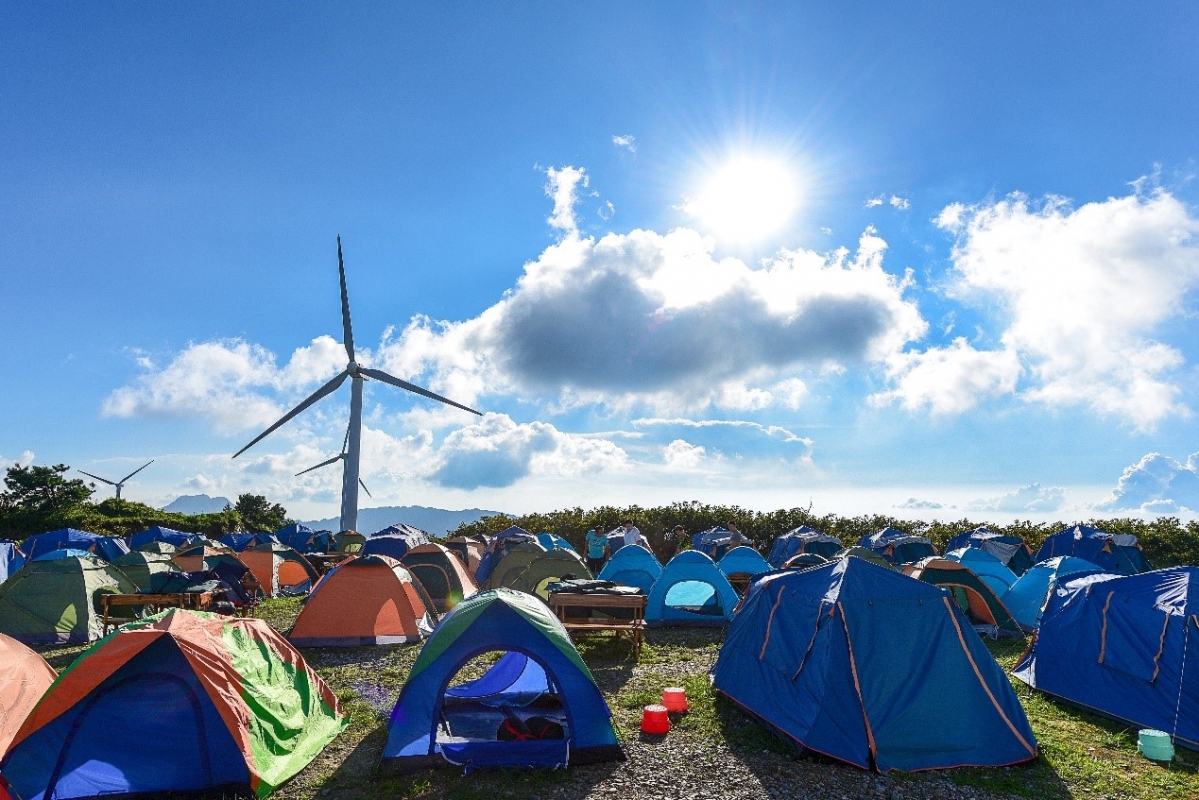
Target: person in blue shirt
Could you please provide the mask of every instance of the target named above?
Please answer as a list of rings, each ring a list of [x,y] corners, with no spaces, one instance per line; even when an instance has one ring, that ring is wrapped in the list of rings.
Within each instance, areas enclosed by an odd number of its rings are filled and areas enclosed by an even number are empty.
[[[586,564],[593,575],[597,575],[607,558],[609,549],[608,540],[601,525],[596,528],[588,531],[586,537]]]

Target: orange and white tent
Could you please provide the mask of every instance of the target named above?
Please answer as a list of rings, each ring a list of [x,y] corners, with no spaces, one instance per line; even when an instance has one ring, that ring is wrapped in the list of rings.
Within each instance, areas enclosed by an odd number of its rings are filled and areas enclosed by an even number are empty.
[[[241,561],[251,570],[261,586],[263,594],[268,597],[306,595],[318,580],[318,574],[307,560],[293,548],[277,543],[270,543],[249,548],[240,554]]]
[[[478,591],[478,587],[465,566],[448,548],[435,543],[429,543],[410,549],[401,562],[420,583],[439,611],[448,611],[464,599],[472,596]]]
[[[45,693],[57,676],[43,657],[23,644],[5,635],[0,633],[0,755],[6,750],[25,719]]]
[[[352,646],[414,642],[430,635],[437,619],[433,603],[420,585],[398,561],[387,556],[373,554],[353,557],[341,563],[324,576],[313,590],[288,637],[297,646]]]

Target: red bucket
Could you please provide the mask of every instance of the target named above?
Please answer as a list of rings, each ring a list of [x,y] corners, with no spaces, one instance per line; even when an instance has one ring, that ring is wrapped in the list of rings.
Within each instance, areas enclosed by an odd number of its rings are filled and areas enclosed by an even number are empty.
[[[662,704],[669,712],[676,713],[688,712],[689,707],[684,688],[676,687],[668,687],[663,689]]]
[[[667,707],[660,705],[650,705],[644,707],[641,731],[646,734],[659,735],[668,733],[670,729],[670,722]]]

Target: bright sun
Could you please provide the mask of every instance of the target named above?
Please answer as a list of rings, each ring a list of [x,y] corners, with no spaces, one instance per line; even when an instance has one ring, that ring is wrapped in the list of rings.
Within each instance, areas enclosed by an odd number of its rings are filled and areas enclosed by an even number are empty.
[[[756,157],[741,156],[728,161],[711,175],[698,197],[685,204],[686,210],[700,219],[704,226],[719,238],[743,242],[751,242],[777,231],[788,221],[797,206],[798,196],[792,171],[782,161]]]

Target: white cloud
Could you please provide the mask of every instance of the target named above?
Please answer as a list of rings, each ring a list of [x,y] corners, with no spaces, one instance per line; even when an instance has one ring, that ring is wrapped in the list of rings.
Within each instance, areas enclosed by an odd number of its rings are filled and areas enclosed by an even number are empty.
[[[1139,510],[1155,513],[1176,513],[1184,510],[1199,513],[1199,453],[1192,454],[1185,464],[1160,453],[1151,453],[1146,455],[1137,463],[1126,468],[1108,500],[1096,507],[1104,511]]]
[[[703,446],[693,445],[682,439],[675,439],[662,449],[664,462],[667,466],[686,469],[698,467],[706,455],[706,450]]]
[[[589,179],[584,168],[567,167],[559,169],[551,167],[546,170],[547,180],[544,193],[553,200],[553,210],[547,221],[550,226],[559,230],[568,236],[577,235],[578,229],[575,208],[578,198],[579,188],[586,188],[589,184]]]
[[[1188,294],[1199,285],[1199,220],[1173,195],[1161,190],[1072,207],[1064,199],[1052,197],[1034,205],[1022,194],[975,206],[949,205],[937,216],[937,224],[958,236],[953,251],[955,278],[953,297],[999,303],[1008,317],[1001,348],[1018,354],[1031,381],[1020,394],[1026,400],[1053,406],[1085,406],[1098,414],[1119,417],[1140,431],[1152,430],[1164,418],[1190,413],[1180,402],[1177,371],[1185,362],[1179,350],[1153,338],[1164,323],[1184,313]]]
[[[1007,494],[995,498],[976,500],[967,506],[971,510],[1004,512],[1009,513],[1048,513],[1061,509],[1065,503],[1066,491],[1063,487],[1041,486],[1038,482],[1019,488]]]
[[[27,467],[33,463],[35,456],[32,450],[25,450],[14,460],[9,460],[0,455],[0,470],[6,470],[11,467],[16,466],[23,466]]]
[[[947,508],[944,504],[933,501],[919,499],[912,497],[901,503],[895,505],[896,508],[906,509],[929,510],[937,510]]]
[[[881,206],[884,204],[885,200],[884,196],[880,195],[880,196],[869,198],[863,203],[866,208],[872,208]]]
[[[908,199],[895,195],[891,195],[888,202],[894,208],[898,210],[906,210],[910,209],[910,202]]]
[[[871,396],[870,401],[877,406],[896,401],[909,411],[918,411],[926,408],[933,415],[957,415],[976,406],[983,398],[1014,393],[1020,372],[1019,357],[1010,350],[978,351],[963,338],[956,338],[949,347],[933,347],[923,351],[893,354],[887,361],[887,375],[894,388]]]
[[[636,151],[636,141],[634,136],[630,135],[612,135],[612,142],[615,147],[625,149],[632,153]]]

